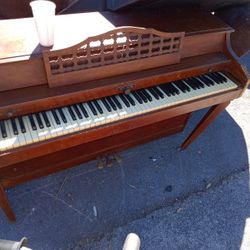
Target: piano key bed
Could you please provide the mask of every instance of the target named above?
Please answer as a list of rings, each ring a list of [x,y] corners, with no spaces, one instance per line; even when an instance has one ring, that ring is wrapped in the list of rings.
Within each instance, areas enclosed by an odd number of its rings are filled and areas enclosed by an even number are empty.
[[[177,105],[200,98],[235,89],[239,86],[230,79],[230,78],[221,72],[214,72],[203,75],[189,78],[134,91],[128,94],[122,94],[110,96],[82,103],[78,103],[67,106],[14,118],[0,121],[0,151],[5,151],[11,149],[65,135],[79,131],[84,130],[118,121],[155,111]]]

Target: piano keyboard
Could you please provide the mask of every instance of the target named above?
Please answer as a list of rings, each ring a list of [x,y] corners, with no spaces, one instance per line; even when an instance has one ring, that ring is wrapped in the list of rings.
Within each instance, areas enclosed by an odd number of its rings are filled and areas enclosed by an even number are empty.
[[[215,72],[195,77],[191,77],[186,79],[138,90],[132,92],[126,95],[122,94],[116,95],[63,107],[37,113],[22,116],[15,118],[0,121],[0,151],[3,151],[65,135],[78,131],[87,129],[135,116],[194,100],[203,97],[208,96],[229,90],[235,89],[239,86],[221,72]]]

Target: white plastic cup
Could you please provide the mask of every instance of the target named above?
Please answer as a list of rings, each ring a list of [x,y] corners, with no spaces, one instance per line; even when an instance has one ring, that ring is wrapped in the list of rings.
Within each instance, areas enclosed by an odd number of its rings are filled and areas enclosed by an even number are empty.
[[[55,11],[56,7],[55,3],[50,1],[44,0],[38,0],[30,2],[30,4],[35,22],[39,39],[40,44],[43,46],[49,47],[53,45],[54,43],[54,36],[55,16]]]

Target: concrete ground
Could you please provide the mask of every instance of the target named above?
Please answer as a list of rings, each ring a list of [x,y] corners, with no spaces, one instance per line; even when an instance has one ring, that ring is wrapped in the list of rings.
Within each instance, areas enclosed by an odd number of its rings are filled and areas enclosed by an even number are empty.
[[[162,139],[122,152],[123,162],[102,170],[97,170],[95,161],[15,187],[7,192],[13,208],[17,216],[17,224],[9,224],[1,211],[0,213],[0,239],[18,240],[24,236],[29,238],[29,246],[35,250],[98,249],[120,249],[127,233],[134,232],[140,236],[142,241],[142,249],[221,249],[249,249],[250,227],[249,159],[250,145],[250,88],[244,94],[240,99],[233,101],[224,113],[186,150],[182,152],[178,151],[178,147],[204,113],[205,109],[194,113],[187,127],[183,133]],[[243,58],[250,67],[250,53]]]

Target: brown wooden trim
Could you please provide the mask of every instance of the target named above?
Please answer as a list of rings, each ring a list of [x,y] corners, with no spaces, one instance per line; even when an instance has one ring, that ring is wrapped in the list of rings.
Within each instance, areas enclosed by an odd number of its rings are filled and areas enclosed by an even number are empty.
[[[242,95],[248,86],[250,82],[250,74],[247,69],[245,65],[241,62],[241,60],[232,49],[230,35],[232,34],[227,34],[224,48],[224,52],[232,61],[232,63],[228,65],[228,71],[236,77],[241,83],[243,88],[242,87],[242,91],[241,95]]]
[[[15,214],[14,213],[10,205],[5,191],[1,183],[0,184],[0,206],[10,221],[15,222],[16,220]]]
[[[117,94],[123,92],[123,89],[129,86],[132,86],[132,90],[153,86],[158,84],[172,81],[206,73],[209,71],[223,71],[230,62],[222,53],[217,53],[204,56],[199,56],[192,58],[183,59],[181,63],[150,70],[99,80],[74,85],[55,88],[51,89],[45,86],[40,86],[13,90],[0,93],[0,119],[4,119],[21,115],[63,106],[75,103],[91,100],[105,96]]]
[[[225,109],[229,104],[231,102],[226,102],[214,106],[209,109],[209,110],[202,119],[191,133],[183,143],[181,146],[182,149],[186,149],[204,130],[210,125],[221,112],[225,110]]]

